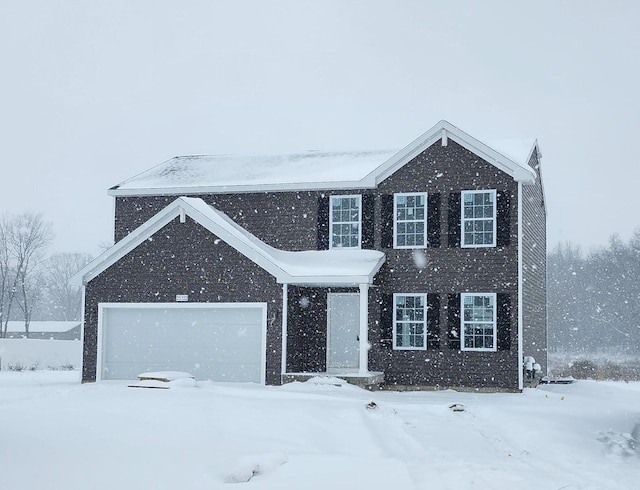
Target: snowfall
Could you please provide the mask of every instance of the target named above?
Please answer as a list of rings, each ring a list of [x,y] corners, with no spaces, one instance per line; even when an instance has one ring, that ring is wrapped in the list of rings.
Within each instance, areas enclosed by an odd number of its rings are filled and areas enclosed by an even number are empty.
[[[227,384],[181,379],[169,383],[170,389],[129,388],[126,382],[79,383],[78,371],[0,372],[0,481],[2,488],[19,489],[217,489],[221,488],[288,489],[640,489],[640,457],[634,443],[640,421],[640,383],[580,381],[567,385],[542,385],[517,394],[444,391],[420,392],[368,391],[344,383],[336,378],[322,378],[275,387],[250,384]]]

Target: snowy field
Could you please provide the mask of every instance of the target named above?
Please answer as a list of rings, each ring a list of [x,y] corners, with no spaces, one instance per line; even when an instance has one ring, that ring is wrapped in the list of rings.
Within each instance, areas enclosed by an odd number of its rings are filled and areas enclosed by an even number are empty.
[[[280,387],[207,383],[178,383],[169,390],[129,388],[119,381],[80,385],[77,372],[0,372],[0,482],[7,489],[179,489],[183,490],[231,488],[271,489],[555,489],[640,489],[640,458],[629,435],[640,418],[640,383],[631,384],[587,381],[529,389],[522,394],[486,394],[443,392],[369,392],[348,385],[338,386],[319,382],[295,383]]]

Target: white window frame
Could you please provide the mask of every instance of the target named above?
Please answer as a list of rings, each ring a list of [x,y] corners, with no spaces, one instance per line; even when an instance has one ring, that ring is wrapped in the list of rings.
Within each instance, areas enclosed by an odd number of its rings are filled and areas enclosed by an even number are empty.
[[[393,293],[393,350],[427,350],[427,313],[428,315],[427,296],[425,293]],[[397,297],[419,297],[423,299],[423,309],[424,307],[422,324],[423,330],[423,347],[407,346],[397,346],[397,332],[398,324],[405,323],[397,320],[396,307],[397,309]],[[419,324],[420,322],[411,321],[411,323]]]
[[[461,233],[460,242],[462,248],[477,248],[496,247],[497,221],[497,193],[495,189],[480,189],[478,190],[463,190],[461,193],[461,220],[460,227]],[[470,221],[471,222],[490,219],[488,218],[465,218],[465,195],[470,194],[474,195],[477,194],[486,194],[487,192],[493,195],[493,206],[492,229],[493,241],[489,244],[465,244],[465,223]]]
[[[362,244],[362,196],[358,194],[359,195],[333,195],[329,196],[329,249],[360,249]],[[356,198],[358,202],[358,243],[355,247],[333,246],[333,228],[334,224],[353,224],[353,222],[334,222],[333,215],[334,199],[344,199],[347,198]]]
[[[420,249],[427,248],[427,224],[428,202],[428,197],[427,192],[411,192],[409,193],[398,193],[394,194],[394,203],[393,210],[394,214],[393,219],[393,245],[395,249]],[[424,224],[423,245],[398,245],[398,223],[417,223],[423,221],[418,219],[410,220],[398,220],[397,216],[398,216],[398,197],[410,197],[414,196],[424,196]]]
[[[489,352],[497,352],[497,297],[496,293],[462,293],[460,300],[460,330],[461,350],[464,351]],[[491,322],[483,321],[465,321],[465,316],[464,305],[466,297],[488,297],[492,298],[493,306],[493,317]],[[492,323],[493,327],[493,344],[492,348],[475,348],[469,348],[465,347],[465,332],[467,323],[470,326],[474,324],[485,324],[488,323]]]

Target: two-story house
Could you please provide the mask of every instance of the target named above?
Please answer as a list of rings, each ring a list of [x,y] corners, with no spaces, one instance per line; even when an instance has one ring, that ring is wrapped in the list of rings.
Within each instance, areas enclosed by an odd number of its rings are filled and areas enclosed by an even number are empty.
[[[546,370],[546,213],[537,142],[504,148],[483,143],[443,120],[398,152],[314,152],[277,156],[231,155],[175,157],[108,190],[115,199],[115,245],[79,272],[72,280],[84,286],[83,350],[83,382],[104,379],[133,379],[141,372],[162,370],[188,371],[200,379],[276,384],[324,372],[370,385],[501,390],[517,390],[523,387],[523,356],[533,356]]]

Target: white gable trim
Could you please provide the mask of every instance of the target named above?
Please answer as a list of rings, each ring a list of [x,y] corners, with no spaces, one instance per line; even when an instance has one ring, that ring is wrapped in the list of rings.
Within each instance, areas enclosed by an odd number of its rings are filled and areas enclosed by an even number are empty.
[[[452,140],[514,178],[517,182],[534,183],[536,179],[536,174],[530,167],[522,165],[510,159],[459,129],[446,121],[442,120],[404,148],[364,178],[365,187],[375,187],[429,147],[446,136],[447,143]]]
[[[172,221],[177,217],[188,216],[276,278],[277,282],[286,284],[345,285],[371,284],[375,275],[385,261],[384,253],[367,250],[359,252],[365,263],[363,273],[357,274],[346,272],[342,274],[332,273],[310,273],[309,268],[301,267],[299,262],[304,262],[305,257],[300,254],[306,254],[307,259],[316,258],[316,254],[335,254],[343,254],[348,251],[317,251],[295,252],[278,250],[268,245],[249,233],[234,222],[229,217],[205,203],[201,198],[180,197],[98,257],[69,279],[72,285],[85,285]]]

